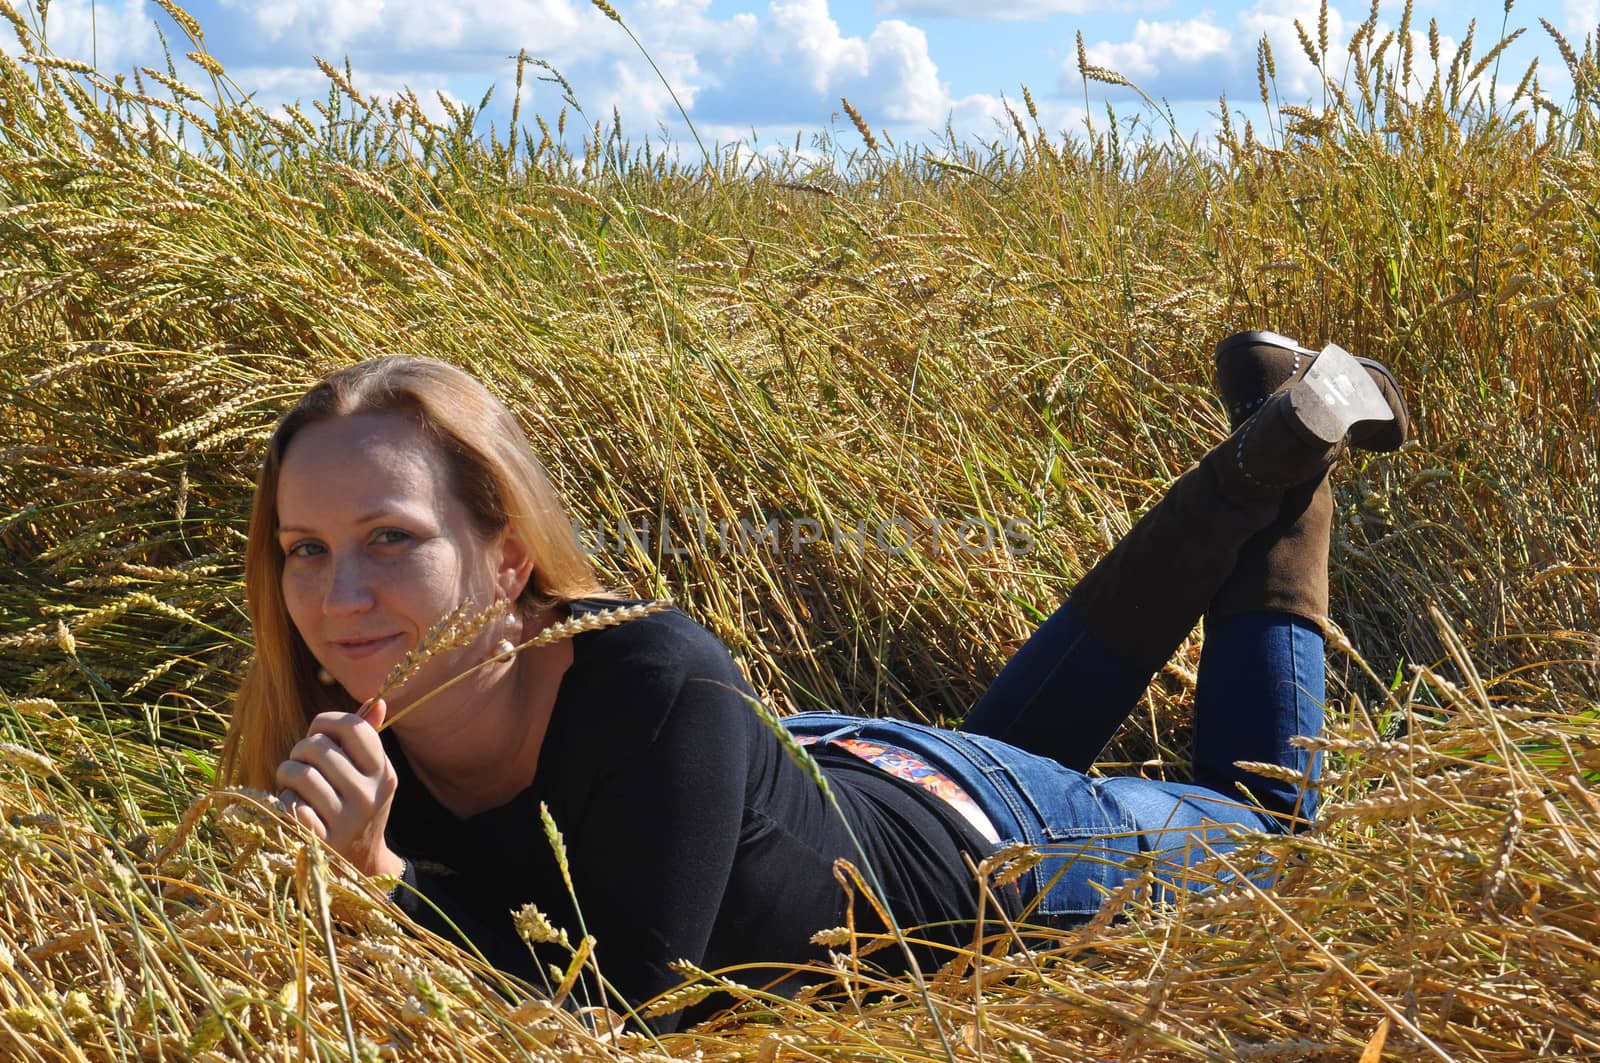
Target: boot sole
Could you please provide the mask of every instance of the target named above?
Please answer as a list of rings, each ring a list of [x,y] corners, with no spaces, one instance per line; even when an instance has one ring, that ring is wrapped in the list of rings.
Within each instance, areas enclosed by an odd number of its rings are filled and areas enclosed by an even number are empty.
[[[1300,427],[1313,439],[1327,446],[1339,444],[1354,427],[1394,420],[1394,413],[1360,360],[1335,344],[1329,344],[1315,359],[1303,377],[1288,390],[1289,406]]]
[[[1214,363],[1220,366],[1235,350],[1259,344],[1278,347],[1315,360],[1320,353],[1302,346],[1293,338],[1267,330],[1253,330],[1234,334],[1221,341],[1214,350]],[[1400,406],[1399,410],[1390,409],[1390,416],[1383,420],[1394,422],[1397,414],[1409,418],[1402,392],[1397,379],[1386,364],[1373,359],[1351,355],[1355,361],[1370,372],[1381,375]],[[1355,449],[1388,452],[1398,449],[1404,441],[1392,425],[1389,429],[1357,434],[1360,438],[1352,438],[1350,442]]]

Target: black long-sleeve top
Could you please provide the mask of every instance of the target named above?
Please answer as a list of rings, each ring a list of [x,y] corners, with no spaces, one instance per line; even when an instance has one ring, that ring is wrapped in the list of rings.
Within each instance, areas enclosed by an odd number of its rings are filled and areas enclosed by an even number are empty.
[[[571,954],[550,946],[532,952],[515,932],[510,913],[531,902],[577,944],[585,930],[594,937],[601,974],[633,1005],[683,982],[667,965],[682,958],[708,971],[743,962],[795,963],[826,956],[810,936],[845,923],[846,896],[833,875],[836,858],[864,863],[845,826],[854,829],[894,914],[903,926],[949,921],[948,942],[968,941],[978,892],[961,854],[980,860],[991,847],[942,801],[839,750],[811,747],[845,815],[841,818],[748,702],[756,696],[719,639],[680,611],[673,608],[574,637],[574,659],[562,679],[532,785],[503,806],[461,819],[441,806],[414,774],[393,731],[382,736],[400,779],[386,835],[392,848],[414,862],[417,889],[457,924],[495,967],[542,985],[550,964],[564,966]],[[539,817],[546,804],[564,839],[581,919],[573,906]],[[402,889],[402,905],[427,926],[448,933],[430,907]],[[856,923],[867,930],[881,928],[868,905],[856,902]],[[580,600],[569,607],[574,615],[617,603]],[[744,971],[738,980],[758,986],[784,973],[774,968],[767,979]],[[678,1015],[651,1022],[658,1031],[673,1029]],[[896,951],[877,953],[893,967]]]

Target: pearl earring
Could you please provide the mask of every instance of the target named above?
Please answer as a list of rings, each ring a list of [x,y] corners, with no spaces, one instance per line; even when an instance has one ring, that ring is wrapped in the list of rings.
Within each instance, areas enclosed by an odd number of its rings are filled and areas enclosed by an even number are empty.
[[[503,637],[495,644],[495,658],[509,657],[515,653],[516,647],[510,637]],[[511,610],[502,619],[503,626],[508,629],[514,629],[520,627],[520,619],[515,612]]]
[[[324,686],[330,686],[335,684],[335,678],[327,668],[319,666],[316,673],[317,680]]]

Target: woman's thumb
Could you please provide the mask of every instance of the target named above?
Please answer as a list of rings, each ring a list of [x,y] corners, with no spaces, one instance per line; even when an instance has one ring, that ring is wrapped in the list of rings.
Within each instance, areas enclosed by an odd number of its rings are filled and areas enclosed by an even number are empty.
[[[387,709],[386,703],[382,697],[372,699],[360,712],[362,719],[375,729],[380,728],[386,715]]]

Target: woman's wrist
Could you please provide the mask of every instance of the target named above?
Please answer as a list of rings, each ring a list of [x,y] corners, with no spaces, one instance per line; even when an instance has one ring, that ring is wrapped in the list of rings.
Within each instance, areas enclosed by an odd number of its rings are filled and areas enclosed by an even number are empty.
[[[373,874],[400,879],[404,877],[408,862],[405,858],[396,853],[392,850],[385,848],[375,862]]]

